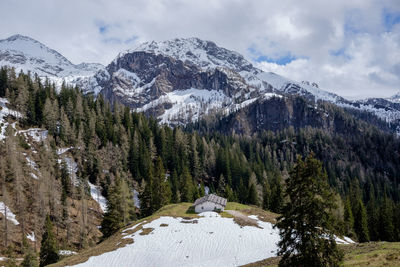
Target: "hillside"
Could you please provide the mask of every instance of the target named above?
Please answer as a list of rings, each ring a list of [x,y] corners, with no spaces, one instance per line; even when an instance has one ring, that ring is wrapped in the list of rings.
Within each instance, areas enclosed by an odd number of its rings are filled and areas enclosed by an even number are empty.
[[[343,245],[339,247],[344,250],[345,254],[343,266],[354,266],[352,267],[361,266],[368,266],[375,267],[390,266],[394,267],[399,266],[400,258],[400,243],[398,242],[388,243],[390,242],[372,242],[370,243]],[[278,267],[279,257],[273,257],[275,258],[270,258],[260,261],[244,265],[243,267]]]
[[[225,212],[219,214],[212,212],[207,212],[196,215],[190,209],[192,203],[183,203],[165,206],[153,215],[126,227],[97,246],[81,252],[77,255],[67,258],[52,266],[74,265],[79,266],[97,266],[101,265],[114,266],[168,266],[185,265],[207,266],[214,264],[221,266],[237,266],[252,262],[256,259],[275,256],[277,249],[276,243],[280,240],[278,229],[272,228],[277,214],[273,213],[251,206],[228,202]],[[338,243],[348,243],[343,240],[337,239]]]

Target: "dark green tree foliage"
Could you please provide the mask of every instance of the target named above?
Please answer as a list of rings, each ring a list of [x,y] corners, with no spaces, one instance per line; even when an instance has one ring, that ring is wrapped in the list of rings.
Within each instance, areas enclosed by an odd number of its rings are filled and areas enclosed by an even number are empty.
[[[334,202],[333,195],[327,183],[327,175],[323,170],[321,162],[309,155],[304,162],[299,158],[287,181],[287,186],[285,196],[288,197],[288,202],[283,205],[282,212],[282,216],[279,217],[276,226],[280,231],[281,238],[278,255],[282,256],[278,266],[339,266],[342,258],[342,254],[337,247],[333,234],[331,210],[334,208]]]
[[[349,197],[352,213],[355,218],[359,198],[367,208],[368,228],[371,240],[387,240],[393,224],[393,240],[399,240],[397,212],[400,199],[399,187],[400,183],[400,140],[392,135],[385,133],[332,105],[325,103],[310,103],[303,99],[298,100],[306,109],[308,104],[315,105],[332,115],[340,128],[330,131],[316,127],[288,128],[277,131],[260,131],[249,137],[224,133],[224,120],[219,120],[217,128],[203,121],[187,128],[160,126],[156,120],[122,107],[117,103],[111,105],[100,96],[95,99],[89,95],[83,95],[78,88],[72,88],[64,84],[58,94],[54,85],[49,82],[41,82],[38,77],[31,77],[22,73],[16,74],[13,69],[0,68],[0,96],[6,92],[10,107],[26,115],[18,120],[23,129],[31,127],[43,127],[48,129],[56,147],[75,147],[72,152],[76,158],[81,178],[102,186],[103,195],[107,198],[117,173],[130,187],[139,183],[141,204],[140,217],[152,215],[160,206],[170,202],[191,201],[203,194],[201,183],[232,201],[244,203],[257,203],[250,197],[263,194],[263,201],[258,198],[258,204],[269,210],[280,213],[284,202],[283,194],[288,170],[294,167],[295,155],[306,155],[313,150],[317,158],[322,161],[329,177],[329,183],[334,190],[339,193],[344,201]],[[68,197],[73,194],[73,188],[61,169],[60,182],[63,189],[62,203],[64,207],[64,218],[68,218]],[[157,174],[158,158],[162,162],[165,174],[171,174],[167,180],[161,179],[162,174]],[[391,220],[386,230],[379,222],[382,216]],[[354,232],[354,225],[346,228],[343,221],[340,231]],[[258,177],[251,191],[249,183],[252,175]],[[165,191],[164,197],[159,199],[154,188]],[[259,185],[269,185],[258,193]],[[351,225],[351,221],[346,215],[347,225]]]
[[[386,197],[384,197],[382,205],[380,210],[379,219],[379,235],[381,239],[381,240],[390,241],[394,241],[395,233],[395,231],[393,223],[393,207],[391,201]]]
[[[168,179],[168,177],[165,172],[161,158],[158,158],[157,160],[154,180],[152,186],[152,196],[153,194],[152,203],[152,207],[156,210],[157,210],[163,206],[169,204],[171,200],[171,194],[172,194],[170,186]]]
[[[188,168],[184,168],[182,173],[181,178],[182,186],[180,192],[181,190],[181,201],[184,202],[193,202],[193,183],[192,178],[189,172]]]
[[[121,178],[118,175],[115,180],[115,184],[109,189],[108,194],[107,210],[103,218],[101,230],[103,234],[104,238],[109,237],[121,228],[127,224],[135,219],[134,206],[132,194],[126,192],[131,192],[126,182]]]
[[[142,192],[140,197],[141,201],[141,207],[140,205],[141,211],[141,215],[144,217],[151,215],[155,210],[153,206],[154,201],[153,200],[153,190],[152,192],[153,184],[153,175],[152,168],[149,168],[148,171],[147,178],[146,176],[146,181],[144,181],[145,184],[143,192]]]
[[[259,205],[259,201],[258,199],[256,185],[253,183],[251,183],[249,187],[248,196],[248,198],[247,203],[250,204],[255,205]]]
[[[361,242],[367,242],[370,240],[369,235],[368,226],[367,215],[365,207],[362,201],[358,199],[358,203],[356,209],[354,220],[354,229],[360,243]]]
[[[39,266],[39,264],[37,260],[37,256],[33,249],[29,244],[25,236],[22,243],[23,247],[24,258],[21,264],[21,266],[26,267],[35,267]]]
[[[42,236],[41,246],[40,253],[40,266],[45,266],[56,262],[59,260],[58,249],[58,245],[55,237],[53,231],[53,225],[50,219],[50,218],[49,214],[48,216],[47,214],[44,227],[44,232]]]
[[[350,234],[352,229],[353,229],[354,223],[354,219],[351,207],[350,198],[346,198],[346,200],[344,204],[344,225],[345,229],[344,230],[346,235],[348,235]]]

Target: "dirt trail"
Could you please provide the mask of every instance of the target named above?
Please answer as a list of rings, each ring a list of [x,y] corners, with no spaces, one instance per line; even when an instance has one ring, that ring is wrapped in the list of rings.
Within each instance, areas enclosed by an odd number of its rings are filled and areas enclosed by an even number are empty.
[[[234,221],[241,226],[254,226],[260,228],[261,228],[258,224],[257,220],[249,218],[248,216],[243,213],[239,211],[233,210],[223,210],[233,216],[234,216]]]

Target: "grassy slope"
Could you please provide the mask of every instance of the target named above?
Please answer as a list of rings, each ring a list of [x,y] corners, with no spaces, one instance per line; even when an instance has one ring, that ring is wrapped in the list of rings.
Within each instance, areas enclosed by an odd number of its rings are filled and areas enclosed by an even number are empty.
[[[84,250],[73,256],[66,258],[51,266],[60,266],[73,265],[87,261],[89,257],[99,255],[116,249],[125,246],[125,245],[134,242],[130,239],[122,239],[121,230],[106,240],[95,246]],[[126,233],[131,234],[142,229],[145,220],[147,223],[160,217],[161,216],[184,217],[196,218],[199,216],[190,210],[192,203],[180,203],[178,204],[174,204],[168,205],[162,208],[153,215],[134,222],[134,223],[124,228],[126,229],[136,225],[133,229],[125,232]],[[247,215],[253,214],[259,216],[261,220],[273,222],[277,215],[273,213],[261,210],[261,209],[237,203],[229,202],[227,205],[226,209],[240,211]],[[233,216],[223,211],[220,216],[225,217],[233,217]]]
[[[400,242],[394,243],[381,242],[377,243],[371,243],[351,245],[340,245],[345,252],[344,266],[400,266]],[[73,265],[87,261],[90,256],[94,256],[109,252],[133,242],[131,239],[122,239],[121,230],[103,242],[94,247],[89,248],[80,252],[79,254],[66,258],[59,262],[50,266],[60,266]],[[197,218],[197,214],[188,211],[192,204],[190,203],[180,203],[166,206],[162,208],[153,215],[137,221],[125,228],[131,227],[137,225],[126,233],[130,234],[142,229],[142,225],[158,218],[162,216],[184,217]],[[264,211],[258,208],[236,203],[228,202],[226,210],[236,210],[248,215],[258,215],[261,220],[270,222],[274,222],[278,215],[268,211]],[[279,258],[271,258],[251,264],[245,266],[278,266]],[[224,217],[234,217],[225,212],[220,214]]]
[[[373,267],[388,266],[400,266],[400,242],[395,242],[391,243],[387,242],[370,242],[372,243],[367,243],[351,245],[340,245],[341,249],[343,249],[345,253],[344,261],[342,266],[369,266]],[[251,267],[261,267],[259,266],[268,267],[273,267],[278,266],[279,258],[275,257],[254,263],[246,265],[244,266]]]

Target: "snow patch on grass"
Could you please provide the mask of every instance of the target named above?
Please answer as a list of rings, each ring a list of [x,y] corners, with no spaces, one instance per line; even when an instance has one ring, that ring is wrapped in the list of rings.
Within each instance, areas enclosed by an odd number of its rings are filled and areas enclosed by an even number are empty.
[[[234,222],[232,218],[222,218],[219,214],[212,212],[201,213],[197,224],[181,223],[183,218],[161,217],[149,223],[143,224],[143,228],[155,228],[149,235],[141,235],[142,230],[124,237],[134,239],[133,243],[111,252],[89,258],[87,262],[83,263],[77,266],[202,266],[238,266],[275,256],[279,239],[279,231],[270,223],[258,221],[261,228],[249,226],[241,227]],[[162,223],[169,227],[161,227]]]
[[[77,252],[69,250],[59,250],[58,253],[59,255],[64,256],[68,256],[77,254]]]

